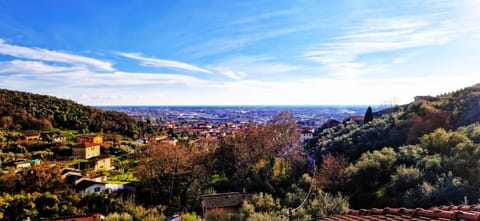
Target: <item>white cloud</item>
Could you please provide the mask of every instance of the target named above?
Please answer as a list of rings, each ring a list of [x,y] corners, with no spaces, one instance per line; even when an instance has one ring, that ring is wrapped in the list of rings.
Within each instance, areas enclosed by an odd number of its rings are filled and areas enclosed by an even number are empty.
[[[32,61],[0,62],[0,69],[6,68],[0,73],[0,84],[12,89],[23,90],[69,98],[86,104],[107,105],[111,104],[124,105],[152,105],[209,104],[230,105],[249,104],[253,105],[298,104],[368,104],[375,105],[393,97],[399,97],[401,103],[409,102],[417,95],[435,95],[471,85],[480,81],[480,75],[470,74],[443,76],[433,76],[362,79],[302,78],[298,80],[276,80],[270,81],[235,79],[228,81],[208,81],[185,75],[162,73],[134,73],[118,71],[106,73],[102,72],[94,72],[82,67],[60,67]]]
[[[372,73],[372,68],[384,65],[379,71],[389,70],[391,64],[400,64],[410,62],[402,57],[382,59],[384,55],[397,56],[393,53],[405,53],[404,50],[431,46],[450,45],[466,39],[480,35],[480,2],[472,0],[446,1],[430,1],[429,12],[412,12],[407,16],[383,16],[379,14],[373,15],[378,18],[373,19],[371,14],[361,19],[359,23],[345,28],[343,32],[325,42],[313,46],[303,55],[308,59],[320,63],[331,74],[335,77],[358,77]],[[419,8],[417,1],[412,7]],[[421,7],[426,6],[422,2]],[[393,11],[389,14],[397,13]]]
[[[399,57],[392,59],[392,63],[395,64],[401,64],[405,63],[406,59],[403,57]]]
[[[216,67],[209,66],[208,68],[219,73],[224,75],[232,79],[239,80],[245,77],[246,75],[246,73],[242,72],[236,72],[234,71],[221,66],[214,66]]]
[[[147,73],[137,72],[139,73],[117,71],[111,72],[98,72],[90,70],[82,66],[65,67],[49,65],[38,61],[30,61],[12,60],[14,61],[0,62],[0,74],[10,74],[8,75],[0,75],[0,82],[14,82],[21,84],[28,81],[32,84],[42,85],[55,83],[59,87],[69,88],[70,87],[114,86],[129,85],[170,85],[174,84],[183,85],[195,85],[209,83],[207,81],[187,75],[164,73]]]
[[[65,72],[78,71],[86,68],[83,67],[70,67],[56,66],[48,65],[42,62],[36,61],[13,60],[10,61],[0,62],[0,73],[12,73],[29,74],[48,73]]]
[[[266,56],[249,56],[241,55],[227,58],[217,62],[220,67],[225,70],[236,70],[232,73],[237,73],[237,79],[245,77],[246,75],[256,77],[263,75],[270,75],[286,73],[291,72],[297,70],[301,68],[301,66],[287,64],[275,61],[274,58]],[[210,65],[209,68],[212,69],[216,69],[216,65]]]
[[[387,65],[370,64],[363,60],[360,56],[383,52],[388,52],[421,47],[446,44],[453,38],[455,33],[446,26],[442,27],[437,24],[431,24],[418,18],[408,18],[399,17],[395,18],[373,19],[365,20],[361,25],[349,28],[347,33],[332,39],[331,42],[319,44],[315,46],[304,55],[309,59],[325,65],[326,69],[335,76],[346,77],[359,77],[365,73],[380,72],[386,69]],[[394,63],[403,62],[397,59]]]
[[[307,78],[295,81],[278,80],[274,81],[245,80],[221,82],[212,82],[208,84],[201,85],[200,88],[196,88],[195,91],[203,92],[200,94],[191,94],[187,92],[181,97],[185,97],[180,103],[193,103],[198,104],[198,101],[202,101],[202,97],[208,97],[208,101],[203,101],[203,104],[234,105],[244,104],[251,105],[277,105],[281,104],[304,105],[324,105],[328,104],[337,105],[353,105],[357,104],[366,105],[380,105],[384,101],[394,97],[398,98],[401,104],[413,101],[414,96],[421,95],[436,95],[456,90],[456,89],[472,85],[472,82],[480,82],[480,76],[474,75],[464,75],[462,76],[446,76],[442,77],[434,76],[428,76],[401,78],[367,79],[343,79],[321,78]],[[171,105],[179,104],[171,100]],[[223,93],[217,93],[220,89]],[[184,99],[187,97],[191,100]]]
[[[209,56],[223,53],[227,52],[231,52],[248,46],[257,42],[266,40],[287,35],[310,30],[314,29],[319,27],[319,25],[299,25],[294,27],[278,28],[271,27],[269,28],[263,28],[266,30],[256,29],[250,30],[237,35],[236,36],[220,37],[180,50],[181,53],[186,54],[191,57],[205,57]]]
[[[102,74],[97,74],[93,76],[98,80],[103,80],[102,83],[110,85],[116,85],[121,84],[125,85],[134,84],[138,85],[153,84],[170,84],[193,85],[198,85],[208,83],[208,81],[200,79],[195,77],[184,75],[177,74],[155,73],[136,73],[120,72],[116,72],[111,74],[106,75]],[[114,82],[107,82],[112,81]]]
[[[55,62],[67,64],[72,65],[82,65],[86,66],[100,70],[109,71],[113,71],[114,69],[111,63],[87,57],[67,53],[38,48],[32,48],[14,45],[6,43],[3,39],[0,39],[0,54],[2,54],[18,58],[51,62]]]
[[[200,67],[181,62],[170,60],[161,59],[144,57],[139,54],[135,53],[118,53],[119,55],[133,59],[140,61],[142,65],[146,66],[150,66],[164,68],[172,68],[186,70],[196,72],[211,73],[211,71],[205,69]]]

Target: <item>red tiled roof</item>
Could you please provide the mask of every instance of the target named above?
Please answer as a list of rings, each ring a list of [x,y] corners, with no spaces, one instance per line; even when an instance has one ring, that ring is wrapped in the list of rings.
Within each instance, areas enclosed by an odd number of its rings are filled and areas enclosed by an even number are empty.
[[[24,134],[23,132],[24,136],[29,137],[36,136],[40,136],[40,133],[36,132],[24,132]]]
[[[341,215],[327,217],[319,219],[318,221],[355,221],[359,220],[363,221],[378,220],[395,220],[399,221],[412,220],[441,220],[445,221],[448,220],[471,221],[480,221],[480,206],[442,206],[440,207],[433,207],[429,209],[423,209],[419,208],[415,209],[397,208],[392,208],[378,209],[376,208],[368,210],[363,209],[361,210],[353,210]]]
[[[76,147],[86,148],[88,147],[99,146],[99,144],[96,144],[92,142],[85,142],[80,144],[79,143]]]
[[[202,204],[205,209],[217,208],[234,207],[241,206],[244,200],[251,201],[253,194],[248,194],[236,192],[232,192],[228,193],[223,193],[217,194],[203,195],[202,198]]]

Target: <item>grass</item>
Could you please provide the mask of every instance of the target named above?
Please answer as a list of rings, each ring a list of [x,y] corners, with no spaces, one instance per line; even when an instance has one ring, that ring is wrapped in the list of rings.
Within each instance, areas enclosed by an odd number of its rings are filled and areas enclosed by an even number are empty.
[[[109,182],[126,182],[126,183],[139,181],[139,179],[138,178],[134,176],[133,171],[129,171],[123,174],[117,174],[109,172],[108,177]]]
[[[57,132],[62,136],[66,137],[67,140],[73,140],[78,133],[78,131],[76,130],[64,130],[57,128],[55,128],[50,131],[55,132]]]

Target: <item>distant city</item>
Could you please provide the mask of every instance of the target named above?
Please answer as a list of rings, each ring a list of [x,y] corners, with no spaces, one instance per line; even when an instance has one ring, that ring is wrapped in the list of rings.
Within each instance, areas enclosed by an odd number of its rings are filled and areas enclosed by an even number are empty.
[[[340,121],[348,117],[362,115],[366,112],[367,106],[100,106],[103,109],[123,112],[139,120],[149,121],[154,125],[162,126],[205,122],[206,123],[233,123],[238,125],[250,123],[264,123],[270,120],[281,111],[286,110],[292,112],[299,126],[319,127],[321,124],[330,119],[334,119]]]

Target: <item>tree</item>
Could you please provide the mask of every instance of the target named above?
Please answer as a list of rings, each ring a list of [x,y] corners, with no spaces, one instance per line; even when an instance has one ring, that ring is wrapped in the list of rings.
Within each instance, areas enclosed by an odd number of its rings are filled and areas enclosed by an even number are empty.
[[[193,153],[187,148],[179,145],[153,143],[140,149],[137,153],[137,158],[139,162],[136,173],[140,180],[144,197],[144,202],[155,205],[160,204],[166,205],[176,209],[182,209],[193,204],[189,200],[190,193],[199,189],[196,180],[197,176],[202,176],[195,169],[195,161]]]
[[[395,151],[391,148],[386,147],[381,150],[363,153],[359,160],[354,164],[350,166],[347,170],[350,174],[350,178],[349,182],[346,186],[345,191],[350,193],[352,206],[355,208],[362,208],[376,206],[382,207],[389,206],[384,204],[389,202],[384,200],[384,185],[390,178],[392,173],[394,172],[396,160],[397,160]]]
[[[3,129],[9,129],[14,125],[13,120],[14,119],[10,116],[4,116],[0,118],[0,123]]]
[[[364,123],[368,123],[372,121],[373,119],[373,112],[371,107],[369,106],[367,109],[367,110],[364,116]]]
[[[320,186],[326,189],[330,190],[334,190],[339,187],[343,186],[346,182],[347,176],[346,170],[348,166],[348,161],[345,157],[341,156],[336,156],[331,154],[327,154],[327,155],[323,157],[322,163],[318,171],[318,182]]]
[[[297,173],[296,168],[302,167],[301,161],[306,162],[306,157],[297,156],[298,144],[299,135],[296,122],[291,112],[282,111],[269,122],[265,124],[255,125],[251,125],[238,133],[233,137],[226,138],[222,140],[215,152],[214,169],[217,174],[225,174],[229,179],[233,188],[237,188],[237,191],[245,187],[250,191],[274,193],[278,191],[277,187],[281,182],[291,180],[290,178],[297,175],[301,176],[303,173]],[[284,186],[288,187],[290,184]]]

